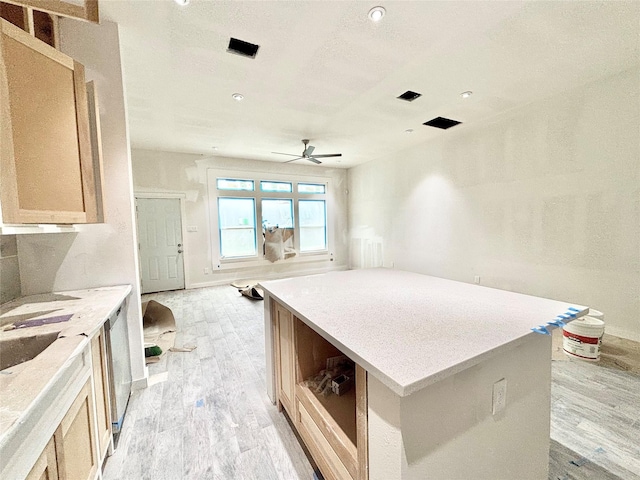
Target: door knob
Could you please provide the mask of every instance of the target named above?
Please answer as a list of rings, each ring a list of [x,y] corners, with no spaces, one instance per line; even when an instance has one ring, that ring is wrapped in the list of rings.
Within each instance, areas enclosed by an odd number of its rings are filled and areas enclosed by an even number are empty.
[[[183,253],[183,250],[182,249],[178,249],[178,253]]]

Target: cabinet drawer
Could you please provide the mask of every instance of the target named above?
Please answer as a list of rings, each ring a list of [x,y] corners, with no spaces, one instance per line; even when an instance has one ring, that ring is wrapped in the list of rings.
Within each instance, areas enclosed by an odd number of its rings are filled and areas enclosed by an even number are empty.
[[[353,478],[330,444],[312,418],[302,404],[298,401],[298,414],[299,416],[298,429],[307,446],[310,450],[314,458],[319,465],[323,474],[328,478],[334,477],[337,480],[350,480]]]

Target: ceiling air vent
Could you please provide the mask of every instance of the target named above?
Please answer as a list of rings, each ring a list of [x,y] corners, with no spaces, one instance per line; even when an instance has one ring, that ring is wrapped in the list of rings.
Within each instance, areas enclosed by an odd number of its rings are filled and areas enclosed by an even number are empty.
[[[462,122],[442,117],[437,117],[433,119],[423,123],[423,125],[429,126],[442,129],[447,129],[457,125]]]
[[[396,98],[403,100],[410,102],[413,101],[421,96],[421,94],[416,92],[411,91],[407,91],[405,92]]]
[[[259,45],[254,44],[247,42],[234,38],[230,38],[230,39],[227,51],[232,53],[251,58],[255,58],[256,55],[259,48]]]

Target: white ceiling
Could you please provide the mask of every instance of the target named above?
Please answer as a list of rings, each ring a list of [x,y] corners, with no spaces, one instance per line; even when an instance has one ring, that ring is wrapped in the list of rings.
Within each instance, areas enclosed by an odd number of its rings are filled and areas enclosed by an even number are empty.
[[[640,57],[640,1],[380,1],[388,12],[379,24],[369,21],[367,13],[377,2],[363,1],[227,1],[193,0],[183,8],[171,0],[101,0],[101,16],[119,23],[132,146],[138,148],[216,155],[282,162],[288,159],[271,151],[298,153],[303,149],[301,138],[310,138],[318,154],[342,152],[343,158],[325,160],[324,165],[347,168],[450,133],[421,125],[435,116],[443,116],[464,122],[458,130],[505,111],[637,65]],[[230,36],[261,45],[255,60],[226,52]],[[411,103],[394,98],[409,89],[422,93],[422,97]],[[235,91],[246,97],[241,103],[231,99]],[[475,94],[466,100],[459,95],[467,89]]]

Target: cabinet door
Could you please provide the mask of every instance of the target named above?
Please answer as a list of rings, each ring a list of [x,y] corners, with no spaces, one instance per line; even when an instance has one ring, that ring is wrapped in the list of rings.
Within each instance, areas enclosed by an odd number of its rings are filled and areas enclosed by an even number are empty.
[[[47,445],[30,472],[27,476],[25,480],[58,480],[58,474],[55,443],[53,437]]]
[[[104,331],[102,328],[100,333],[93,338],[91,343],[91,347],[93,371],[93,377],[96,406],[98,435],[98,454],[101,462],[104,458],[110,443],[112,430],[110,414],[109,385],[109,379],[106,360],[106,354],[104,340]]]
[[[71,480],[93,480],[98,469],[95,439],[95,421],[93,413],[93,400],[91,392],[91,379],[88,379],[84,386],[62,421],[55,434],[58,463],[58,471],[60,478]]]
[[[27,224],[32,223],[88,223],[97,221],[97,212],[86,86],[83,65],[4,20],[0,20],[0,141],[0,198],[3,223]]]
[[[294,418],[293,408],[294,404],[295,380],[295,371],[293,321],[293,315],[279,304],[274,302],[275,304],[276,333],[277,343],[277,373],[278,397],[280,402],[292,418]]]

